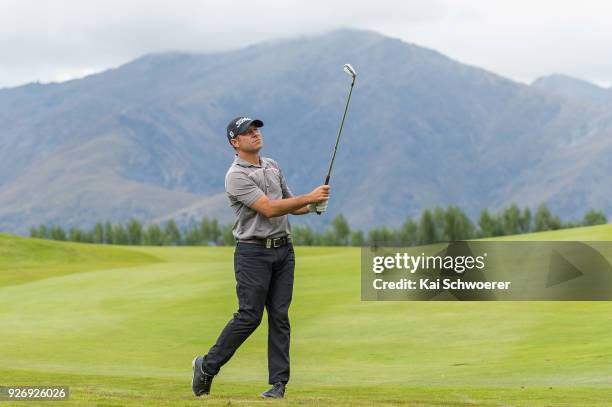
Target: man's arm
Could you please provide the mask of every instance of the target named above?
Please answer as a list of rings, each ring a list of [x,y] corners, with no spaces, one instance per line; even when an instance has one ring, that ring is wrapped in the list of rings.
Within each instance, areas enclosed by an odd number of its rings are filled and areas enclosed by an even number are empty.
[[[290,213],[293,215],[302,215],[307,214],[311,212],[309,207],[307,205],[292,212]]]
[[[328,204],[328,200],[318,203],[312,203],[291,213],[291,214],[296,215],[301,215],[315,212],[319,214],[326,212]]]
[[[308,194],[298,196],[284,199],[270,200],[267,196],[263,195],[252,204],[251,208],[255,210],[259,213],[268,218],[282,216],[291,213],[305,211],[304,213],[308,212],[307,205],[313,203],[321,203],[329,198],[329,185],[323,185],[318,187]]]

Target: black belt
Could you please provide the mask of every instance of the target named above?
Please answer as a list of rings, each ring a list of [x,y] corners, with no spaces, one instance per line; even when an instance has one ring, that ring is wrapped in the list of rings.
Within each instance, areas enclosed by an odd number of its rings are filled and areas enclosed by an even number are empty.
[[[237,241],[240,243],[254,244],[266,247],[267,248],[277,248],[291,243],[291,238],[288,236],[282,236],[284,237],[272,238],[253,238]]]

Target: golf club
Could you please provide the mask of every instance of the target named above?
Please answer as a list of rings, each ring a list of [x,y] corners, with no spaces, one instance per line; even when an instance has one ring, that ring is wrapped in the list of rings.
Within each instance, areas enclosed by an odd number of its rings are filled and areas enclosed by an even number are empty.
[[[330,178],[332,169],[335,159],[338,146],[344,123],[348,109],[349,104],[356,77],[356,72],[353,67],[349,64],[345,64],[343,67],[344,72],[351,76],[352,80],[344,111],[341,123],[335,144],[332,156],[325,181],[325,185],[329,185]],[[317,211],[318,216],[322,214]]]

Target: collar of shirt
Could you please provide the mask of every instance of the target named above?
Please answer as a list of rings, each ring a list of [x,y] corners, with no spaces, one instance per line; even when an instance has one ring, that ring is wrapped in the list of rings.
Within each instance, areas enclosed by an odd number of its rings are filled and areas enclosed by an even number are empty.
[[[235,155],[234,163],[243,167],[257,167],[261,169],[262,165],[257,165],[247,161],[243,159],[237,155]],[[260,161],[263,166],[265,167],[267,163],[266,162],[262,157],[260,157]]]

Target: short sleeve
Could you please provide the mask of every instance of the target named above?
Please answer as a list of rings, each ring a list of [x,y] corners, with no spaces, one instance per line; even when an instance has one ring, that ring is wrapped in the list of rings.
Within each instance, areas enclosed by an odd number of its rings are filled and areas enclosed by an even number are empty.
[[[264,193],[247,174],[237,171],[227,173],[225,185],[226,192],[245,205],[249,207],[261,197]]]

